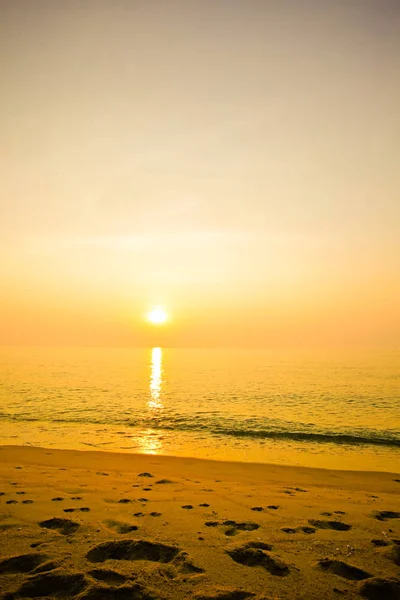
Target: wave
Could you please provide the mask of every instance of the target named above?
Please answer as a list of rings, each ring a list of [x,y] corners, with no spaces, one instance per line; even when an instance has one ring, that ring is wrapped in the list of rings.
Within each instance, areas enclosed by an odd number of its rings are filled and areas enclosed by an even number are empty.
[[[326,432],[279,431],[263,430],[224,430],[223,434],[235,437],[248,437],[264,439],[269,439],[299,441],[322,443],[330,443],[346,445],[370,445],[396,447],[400,447],[400,439],[391,437],[368,435],[358,435],[346,433]]]
[[[253,421],[251,425],[244,420],[236,419],[225,419],[220,416],[213,418],[204,418],[199,420],[198,416],[186,417],[179,415],[170,416],[162,419],[147,418],[108,420],[103,419],[71,417],[54,418],[50,420],[44,417],[34,417],[30,415],[13,415],[0,412],[0,420],[24,422],[45,422],[57,424],[78,424],[82,425],[121,426],[131,429],[141,429],[145,428],[160,431],[197,433],[202,435],[221,436],[259,440],[265,440],[355,446],[377,446],[395,448],[400,448],[400,436],[398,430],[383,431],[367,429],[326,430],[316,427],[310,430],[310,425],[306,424],[271,421],[267,424],[262,419],[258,424]]]

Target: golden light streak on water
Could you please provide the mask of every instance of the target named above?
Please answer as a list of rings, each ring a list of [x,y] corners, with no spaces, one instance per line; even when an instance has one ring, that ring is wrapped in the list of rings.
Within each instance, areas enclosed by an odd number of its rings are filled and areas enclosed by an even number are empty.
[[[162,349],[159,347],[153,347],[151,355],[151,369],[149,387],[150,394],[150,398],[148,402],[148,409],[162,409],[163,405],[161,397],[162,379],[163,370],[162,367]]]

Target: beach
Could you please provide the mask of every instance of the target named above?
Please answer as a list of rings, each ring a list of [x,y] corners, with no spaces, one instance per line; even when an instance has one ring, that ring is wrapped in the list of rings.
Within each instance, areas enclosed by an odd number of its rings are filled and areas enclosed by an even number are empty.
[[[387,600],[400,597],[399,567],[400,561],[400,475],[395,473],[328,470],[289,466],[218,461],[166,456],[14,446],[1,446],[0,451],[0,586],[2,599],[67,597],[85,600],[139,599],[143,600],[170,599],[268,600],[338,598],[361,598]]]

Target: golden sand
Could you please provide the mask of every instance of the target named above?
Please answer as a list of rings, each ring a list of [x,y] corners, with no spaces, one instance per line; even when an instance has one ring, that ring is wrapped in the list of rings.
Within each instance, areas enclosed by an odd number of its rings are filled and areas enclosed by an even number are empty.
[[[0,586],[2,599],[25,598],[78,598],[84,600],[126,600],[191,599],[227,600],[365,598],[375,600],[400,599],[399,565],[400,560],[400,474],[339,471],[268,465],[222,462],[158,456],[42,449],[31,447],[3,446],[0,451]]]

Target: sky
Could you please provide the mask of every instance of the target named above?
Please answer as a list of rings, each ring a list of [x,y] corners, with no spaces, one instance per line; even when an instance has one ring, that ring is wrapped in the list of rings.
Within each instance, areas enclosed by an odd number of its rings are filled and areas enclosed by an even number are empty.
[[[0,343],[6,345],[259,346],[264,347],[308,345],[394,347],[400,341],[400,3],[396,0],[32,0],[0,0],[0,183]],[[168,325],[156,328],[145,321],[144,314],[153,306],[161,306],[171,315]]]

